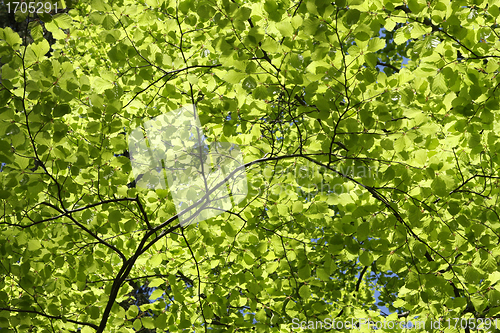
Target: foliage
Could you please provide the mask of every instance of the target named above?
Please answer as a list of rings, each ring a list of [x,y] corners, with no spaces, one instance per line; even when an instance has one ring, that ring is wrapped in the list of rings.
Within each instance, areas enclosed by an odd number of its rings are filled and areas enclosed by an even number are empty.
[[[0,30],[1,84],[0,93],[0,196],[2,211],[0,222],[0,327],[7,332],[131,332],[135,330],[178,331],[289,331],[297,328],[292,321],[343,320],[368,317],[374,321],[419,318],[428,322],[444,318],[497,318],[500,311],[499,261],[500,221],[498,205],[499,131],[499,8],[496,1],[389,1],[253,0],[113,1],[94,0],[77,4],[67,12],[42,15],[33,20],[24,41],[9,27]],[[207,142],[237,143],[243,152],[249,191],[245,201],[216,217],[181,227],[170,191],[137,187],[128,153],[128,134],[146,121],[190,103],[196,105]],[[380,290],[380,300],[393,314],[379,313],[373,291]],[[148,290],[150,301],[132,299],[140,285]],[[42,30],[47,29],[56,41],[51,47]]]

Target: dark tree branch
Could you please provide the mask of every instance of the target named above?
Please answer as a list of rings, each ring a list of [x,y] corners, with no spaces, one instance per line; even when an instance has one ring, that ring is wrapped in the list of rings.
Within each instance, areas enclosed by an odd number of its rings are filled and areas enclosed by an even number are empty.
[[[393,65],[389,63],[385,63],[380,61],[377,61],[377,65],[388,67],[392,69],[396,72],[399,73],[400,69]]]
[[[33,310],[18,309],[12,308],[0,308],[1,311],[5,311],[21,313],[31,313],[43,316],[44,317],[51,319],[63,320],[80,325],[88,326],[93,328],[96,329],[98,328],[97,325],[91,323],[78,321],[63,317],[64,316],[56,316],[45,314],[45,313]]]

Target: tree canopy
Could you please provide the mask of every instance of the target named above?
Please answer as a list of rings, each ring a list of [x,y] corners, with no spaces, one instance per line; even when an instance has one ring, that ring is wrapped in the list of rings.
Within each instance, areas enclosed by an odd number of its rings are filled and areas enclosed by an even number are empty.
[[[0,259],[0,325],[2,332],[170,332],[297,331],[333,321],[366,319],[366,323],[422,321],[429,332],[439,320],[442,329],[467,332],[481,324],[493,329],[500,312],[500,292],[499,125],[500,10],[497,1],[299,0],[93,0],[76,3],[52,2],[51,11],[2,13],[18,22],[0,29]],[[371,326],[357,323],[357,330],[367,331]],[[381,331],[404,331],[403,326]]]

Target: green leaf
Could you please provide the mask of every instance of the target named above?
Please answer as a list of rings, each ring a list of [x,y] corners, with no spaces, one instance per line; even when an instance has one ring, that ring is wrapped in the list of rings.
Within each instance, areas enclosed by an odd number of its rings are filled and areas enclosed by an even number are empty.
[[[31,45],[31,49],[35,56],[35,59],[38,60],[42,59],[47,53],[50,49],[50,46],[47,40],[43,39],[43,40],[35,44],[33,44]]]
[[[12,149],[10,144],[6,141],[2,139],[0,139],[0,154],[1,152],[4,156],[8,156],[12,155]]]
[[[381,39],[376,37],[376,38],[371,38],[368,44],[368,49],[366,49],[370,52],[376,52],[384,48],[385,46],[385,42]]]
[[[108,217],[108,221],[113,224],[117,224],[121,221],[122,215],[120,211],[116,210],[112,210],[111,212],[110,210]]]
[[[278,50],[279,46],[279,44],[275,41],[272,39],[269,38],[265,39],[261,46],[261,49],[265,51],[270,53],[274,53]]]
[[[9,80],[14,78],[18,76],[18,75],[17,71],[16,71],[9,66],[8,65],[4,65],[2,68],[2,78],[5,80]]]
[[[320,279],[324,281],[328,281],[330,278],[330,276],[324,268],[317,268],[316,270],[316,274]]]
[[[299,292],[299,294],[303,300],[307,299],[311,297],[311,291],[308,285],[304,285],[300,287]]]
[[[160,253],[154,255],[149,259],[149,263],[151,266],[152,267],[158,267],[162,262],[164,258],[164,255]]]
[[[142,326],[142,322],[141,319],[135,319],[133,323],[133,326],[136,331],[137,331],[141,330]]]
[[[278,7],[276,0],[265,0],[264,7],[264,8],[267,13],[269,18],[274,21],[277,22],[281,20],[282,15]]]
[[[406,35],[404,29],[401,28],[397,30],[394,37],[394,42],[398,45],[400,45],[407,42],[406,41],[410,38]]]
[[[157,289],[153,291],[150,296],[149,299],[152,301],[156,300],[156,299],[161,297],[164,293],[164,291],[160,289]]]
[[[34,251],[38,250],[41,246],[40,242],[38,240],[34,239],[33,239],[28,242],[28,250],[30,251]]]
[[[147,317],[143,317],[142,320],[142,325],[147,329],[155,329],[154,318]]]
[[[92,0],[92,3],[91,8],[95,10],[104,11],[106,11],[110,9],[110,6],[107,4],[102,0]]]
[[[17,134],[21,133],[21,131],[19,127],[15,124],[11,124],[6,128],[5,133],[5,135],[8,136],[12,137],[17,135]]]
[[[283,37],[291,37],[293,34],[294,30],[292,24],[290,20],[280,21],[276,26],[278,30],[279,30]]]
[[[153,288],[157,287],[165,282],[164,279],[158,278],[156,278],[152,280],[151,281],[148,285],[148,287]]]
[[[390,17],[386,19],[386,24],[385,22],[384,28],[388,31],[392,31],[395,27],[397,23],[397,22],[392,19]]]
[[[224,80],[229,83],[235,84],[240,82],[244,78],[248,75],[245,73],[238,72],[234,70],[230,70],[223,76],[223,80]]]
[[[405,262],[404,261],[400,256],[396,254],[392,254],[389,258],[390,266],[392,271],[396,273],[400,272],[405,266]]]
[[[300,279],[305,280],[309,279],[309,278],[311,275],[311,271],[309,266],[307,265],[304,266],[298,270],[298,274],[300,278]]]
[[[370,266],[373,262],[373,257],[371,253],[367,251],[363,251],[359,258],[360,262],[365,266]]]
[[[92,24],[99,25],[101,24],[106,16],[101,12],[92,12],[89,16],[89,18],[92,23]]]
[[[425,164],[427,160],[427,151],[422,149],[415,152],[415,159],[418,164],[418,165],[422,166],[425,165]]]
[[[418,258],[424,258],[425,254],[427,253],[427,249],[425,245],[419,242],[416,242],[413,246],[412,250],[413,250],[414,255]]]
[[[294,203],[292,207],[292,213],[297,214],[302,213],[303,211],[303,203],[299,201],[298,201]]]
[[[299,15],[295,15],[297,16],[293,16],[291,20],[292,26],[296,29],[302,26],[303,20],[303,18]]]
[[[352,25],[357,24],[360,17],[360,11],[356,9],[350,9],[347,11],[346,18],[346,22],[348,26]]]
[[[146,4],[151,7],[156,8],[159,6],[159,1],[157,0],[146,0]]]
[[[207,303],[205,306],[204,304],[203,311],[204,316],[206,319],[210,319],[214,317],[213,311],[209,305]]]
[[[447,93],[448,88],[446,84],[445,78],[443,74],[442,73],[438,73],[432,80],[432,82],[431,86],[433,91],[438,94],[444,94],[446,91]]]
[[[475,295],[471,297],[471,303],[473,304],[474,308],[477,312],[481,312],[486,308],[488,304],[488,300]]]
[[[165,313],[163,313],[161,314],[155,318],[154,323],[155,328],[160,329],[166,329],[168,326],[168,318]]]
[[[246,7],[242,6],[243,7],[240,7],[234,17],[242,21],[245,21],[249,19],[252,11],[251,8]]]
[[[242,83],[243,88],[249,92],[253,91],[257,86],[257,83],[253,77],[249,76],[245,78]]]
[[[133,232],[137,224],[135,220],[131,219],[130,219],[124,224],[123,229],[125,232],[129,233]]]
[[[60,13],[62,14],[57,14],[53,16],[53,20],[59,28],[64,29],[68,29],[72,27],[72,17],[65,13]]]
[[[252,27],[248,32],[248,40],[251,46],[252,45],[258,45],[262,40],[264,36],[264,31],[259,27]]]
[[[357,229],[357,236],[358,240],[363,241],[367,239],[370,233],[370,226],[369,222],[362,222],[364,223],[360,223]]]
[[[55,117],[61,117],[71,112],[71,109],[69,105],[67,104],[59,104],[54,108],[53,115]]]
[[[109,30],[113,28],[116,24],[115,20],[114,19],[111,15],[106,15],[103,19],[101,25],[102,23],[103,28]]]
[[[243,256],[244,261],[247,265],[251,266],[253,264],[254,260],[249,254],[245,253]]]
[[[127,311],[127,317],[130,319],[136,317],[138,314],[138,308],[136,307],[130,307]]]
[[[0,29],[0,39],[2,39],[6,41],[6,43],[14,49],[18,49],[22,42],[22,41],[18,34],[11,29],[10,27],[7,27],[3,29]]]
[[[435,195],[439,197],[443,197],[447,195],[448,193],[446,186],[446,184],[443,180],[439,178],[435,178],[431,184],[431,188]]]

